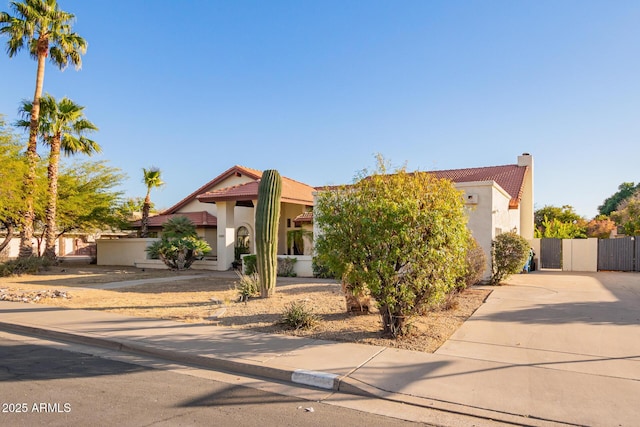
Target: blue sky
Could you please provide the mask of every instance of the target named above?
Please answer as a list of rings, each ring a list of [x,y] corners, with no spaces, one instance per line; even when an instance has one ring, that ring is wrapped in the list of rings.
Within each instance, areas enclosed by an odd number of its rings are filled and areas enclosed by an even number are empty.
[[[70,68],[62,72],[47,63],[45,91],[56,97],[67,96],[85,108],[86,116],[101,129],[95,136],[104,151],[94,159],[106,160],[129,175],[123,190],[130,197],[144,197],[141,168],[153,166],[161,168],[166,186],[151,195],[158,208],[169,207],[235,163],[260,170],[277,168],[282,175],[313,185],[350,183],[358,170],[375,165],[374,153],[380,153],[397,166],[406,163],[410,170],[431,170],[512,164],[523,151],[535,156],[535,206],[571,204],[579,214],[592,218],[598,207],[623,182],[640,182],[640,2],[634,1],[523,1],[381,1],[331,0],[313,1],[116,0],[108,1],[58,0],[62,9],[76,14],[75,30],[89,42],[81,72]],[[0,111],[10,123],[16,119],[19,100],[33,97],[36,64],[25,51],[12,59],[0,54]],[[8,0],[0,0],[0,10],[9,11]]]

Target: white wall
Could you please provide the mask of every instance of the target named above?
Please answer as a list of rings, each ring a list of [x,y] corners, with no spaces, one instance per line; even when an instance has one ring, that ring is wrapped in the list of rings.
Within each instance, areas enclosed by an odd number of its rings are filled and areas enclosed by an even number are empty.
[[[195,212],[206,211],[215,216],[217,211],[215,203],[203,203],[197,200],[193,200],[181,208],[178,212]],[[231,176],[216,185],[206,189],[202,193],[238,185],[256,181],[253,179],[243,175],[242,177]]]
[[[597,272],[598,246],[598,238],[590,238],[588,239],[562,239],[562,267],[563,271],[570,271],[593,272]]]
[[[514,221],[520,217],[512,213],[509,208],[510,195],[494,181],[476,181],[478,182],[456,183],[456,188],[463,191],[469,220],[467,226],[485,254],[486,260],[484,279],[491,277],[491,244],[498,231],[503,232],[511,231],[514,227]],[[472,198],[475,203],[468,203]],[[475,197],[470,198],[471,194]]]
[[[97,247],[97,265],[120,265],[135,266],[135,261],[141,259],[146,259],[147,255],[145,249],[159,239],[153,238],[125,238],[123,239],[99,239],[96,241]]]

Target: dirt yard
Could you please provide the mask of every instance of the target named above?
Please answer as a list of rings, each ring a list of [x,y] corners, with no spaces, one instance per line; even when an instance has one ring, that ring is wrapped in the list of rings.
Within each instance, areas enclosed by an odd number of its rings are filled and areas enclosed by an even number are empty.
[[[432,311],[416,319],[410,335],[398,340],[382,338],[380,317],[377,311],[367,315],[351,315],[346,312],[345,300],[338,282],[329,280],[298,278],[278,278],[275,296],[267,299],[255,298],[245,302],[238,302],[237,277],[233,272],[142,270],[131,267],[110,268],[86,265],[61,265],[35,275],[0,278],[0,299],[83,309],[100,310],[133,316],[168,319],[184,322],[210,324],[269,333],[280,333],[320,339],[354,342],[428,352],[433,352],[482,304],[492,290],[485,287],[473,287],[459,294],[451,305],[452,309]],[[294,301],[304,301],[321,320],[313,330],[290,330],[278,323],[285,308]],[[159,279],[153,283],[125,287],[109,290],[91,289],[109,283],[141,279]],[[187,280],[175,280],[185,276],[198,276]]]

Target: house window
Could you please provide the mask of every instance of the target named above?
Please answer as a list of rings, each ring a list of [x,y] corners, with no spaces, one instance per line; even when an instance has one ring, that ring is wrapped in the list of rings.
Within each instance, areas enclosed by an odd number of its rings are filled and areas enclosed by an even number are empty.
[[[291,228],[291,219],[289,218],[287,218],[287,228]]]

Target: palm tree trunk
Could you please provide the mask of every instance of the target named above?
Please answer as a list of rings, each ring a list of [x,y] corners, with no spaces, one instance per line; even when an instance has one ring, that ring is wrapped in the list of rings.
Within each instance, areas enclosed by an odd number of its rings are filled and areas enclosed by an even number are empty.
[[[4,239],[0,244],[0,253],[2,253],[9,244],[13,238],[14,234],[14,224],[8,221],[2,221],[2,224],[5,226],[6,230],[6,234]]]
[[[55,249],[57,236],[56,231],[56,217],[57,207],[58,185],[58,174],[61,140],[61,135],[55,135],[51,140],[51,145],[48,169],[48,203],[46,211],[46,224],[45,247],[44,256],[53,261],[57,258]]]
[[[141,221],[140,238],[147,238],[149,233],[148,230],[148,221],[150,213],[151,206],[150,195],[150,190],[148,190],[143,205],[142,216]]]
[[[30,258],[33,254],[33,245],[32,241],[34,232],[34,222],[35,218],[34,199],[36,180],[36,169],[38,160],[37,151],[37,138],[39,125],[40,99],[42,94],[44,79],[46,58],[48,49],[48,40],[38,40],[38,61],[36,81],[36,85],[32,107],[30,122],[29,142],[27,148],[27,154],[28,169],[24,179],[24,193],[26,208],[24,215],[20,239],[19,258]]]

